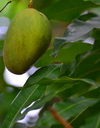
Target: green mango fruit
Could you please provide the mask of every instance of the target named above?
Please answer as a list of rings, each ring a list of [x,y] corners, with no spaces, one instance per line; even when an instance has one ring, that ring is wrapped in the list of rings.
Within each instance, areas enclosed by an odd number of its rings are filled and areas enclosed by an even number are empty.
[[[50,24],[46,16],[40,12],[32,8],[27,8],[29,9],[26,9],[17,14],[13,20],[12,21],[9,27],[7,32],[6,37],[4,44],[4,62],[9,71],[15,74],[22,74],[26,72],[40,57],[44,54],[48,47],[50,43],[51,39],[51,29]]]

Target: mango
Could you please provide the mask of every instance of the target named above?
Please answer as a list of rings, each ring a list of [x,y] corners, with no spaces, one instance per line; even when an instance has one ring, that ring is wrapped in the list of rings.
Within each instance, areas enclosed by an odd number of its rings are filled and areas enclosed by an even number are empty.
[[[52,35],[51,32],[51,27],[49,21],[45,15],[35,9],[31,8],[27,8],[18,13],[14,18],[11,23],[8,29],[4,43],[4,61],[5,65],[9,71],[15,74],[22,74],[26,72],[40,57],[44,54],[48,47],[50,43]]]

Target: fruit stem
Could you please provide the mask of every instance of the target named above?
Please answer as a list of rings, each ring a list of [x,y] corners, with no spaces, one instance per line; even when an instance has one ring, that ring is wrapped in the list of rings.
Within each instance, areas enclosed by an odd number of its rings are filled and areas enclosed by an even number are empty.
[[[33,4],[32,0],[30,0],[29,5],[28,4],[29,8],[33,8]]]
[[[12,0],[6,3],[6,4],[0,11],[1,13],[7,6],[7,5],[11,3],[12,2],[14,1]]]

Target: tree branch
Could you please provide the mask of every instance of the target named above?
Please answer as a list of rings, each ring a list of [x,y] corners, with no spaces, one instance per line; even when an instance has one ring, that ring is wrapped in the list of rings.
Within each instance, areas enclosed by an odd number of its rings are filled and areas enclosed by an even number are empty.
[[[72,128],[72,126],[67,122],[61,118],[58,114],[55,109],[51,108],[48,108],[48,109],[51,113],[54,118],[61,124],[66,128]]]
[[[0,11],[1,13],[7,6],[7,5],[11,3],[12,2],[14,1],[10,1],[8,2],[7,3]]]

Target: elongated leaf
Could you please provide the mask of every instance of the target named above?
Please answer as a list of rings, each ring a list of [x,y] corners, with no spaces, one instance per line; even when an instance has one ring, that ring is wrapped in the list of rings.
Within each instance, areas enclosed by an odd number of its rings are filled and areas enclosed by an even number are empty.
[[[76,66],[77,65],[74,69],[75,70],[72,75],[72,77],[85,77],[86,79],[86,77],[93,80],[97,80],[95,79],[100,76],[100,61],[99,57],[100,59],[100,54],[99,49],[97,50],[91,51],[84,55],[83,56],[85,57],[80,56],[82,57],[77,58]]]
[[[97,16],[97,14],[96,14],[91,11],[92,12],[89,12],[85,14],[85,13],[78,18],[78,20],[85,21],[86,21]]]
[[[44,77],[43,79],[38,82],[38,84],[45,85],[52,85],[54,83],[63,84],[61,85],[66,84],[72,84],[73,85],[79,82],[87,83],[87,84],[91,85],[95,88],[97,88],[97,86],[95,82],[90,79],[86,79],[74,78],[69,77],[65,76],[62,77],[57,79],[53,78]]]
[[[52,57],[51,54],[53,52],[53,48],[49,49],[37,62],[35,65],[37,67],[48,65],[48,64],[57,62],[60,63],[66,63],[64,64],[69,63],[73,62],[73,61],[77,55],[82,53],[86,52],[92,48],[92,45],[91,44],[83,43],[80,41],[78,42],[70,43],[70,45],[66,47],[62,48],[61,49],[56,57]],[[56,45],[59,45],[59,42],[57,42],[58,44]],[[64,56],[65,54],[66,56],[67,57]]]
[[[20,114],[21,110],[29,105],[34,101],[41,98],[41,95],[42,97],[45,91],[46,86],[33,85],[33,86],[23,89],[17,96],[13,102],[6,117],[4,122],[2,128],[11,128],[12,126],[18,118],[19,114]]]
[[[55,65],[46,66],[42,68],[41,68],[37,71],[31,76],[29,78],[25,84],[25,85],[22,90],[17,96],[13,102],[10,108],[6,118],[3,125],[3,128],[9,128],[13,125],[16,120],[17,120],[21,117],[20,114],[21,110],[29,105],[34,101],[39,100],[37,99],[42,99],[40,98],[44,95],[46,87],[47,86],[43,86],[35,83],[37,83],[46,76],[50,77],[51,79],[52,77],[57,78],[59,76],[59,72],[58,74],[61,65],[58,64],[58,65],[53,64]],[[10,116],[11,118],[8,117]],[[19,115],[19,118],[18,117]]]
[[[93,105],[88,107],[89,108],[84,109],[86,110],[84,111],[79,115],[75,117],[74,116],[71,122],[71,124],[72,124],[74,128],[78,128],[76,127],[79,126],[79,128],[82,126],[85,126],[86,122],[86,120],[96,115],[98,115],[99,112],[100,114],[100,108],[99,110],[100,106],[100,99],[98,103],[97,101],[97,103]],[[95,119],[94,124],[97,122]],[[98,99],[100,98],[95,98]]]
[[[91,20],[84,21],[76,20],[68,26],[63,37],[58,37],[55,39],[54,46],[54,53],[51,55],[56,56],[58,53],[60,48],[64,47],[64,44],[68,44],[66,43],[70,42],[74,43],[76,41],[88,39],[86,38],[90,36],[90,32],[94,29],[92,28],[100,28],[100,24],[99,20],[100,22],[100,17],[96,17],[94,18],[89,19]]]
[[[57,94],[55,93],[63,92],[61,91],[65,90],[70,87],[74,85],[77,81],[81,81],[87,83],[96,87],[95,83],[93,81],[86,79],[76,79],[65,77],[57,79],[50,79],[44,78],[38,82],[39,84],[44,85],[53,85],[49,88],[48,88],[46,92],[52,93],[51,94],[44,96],[43,99],[36,101],[36,103],[31,106],[32,107],[27,108],[25,112],[23,113],[22,117],[26,116],[25,115],[29,110],[41,108],[43,106],[45,106],[43,105]],[[63,84],[70,84],[67,86],[65,85],[64,87]]]
[[[53,93],[49,94],[38,100],[31,106],[27,108],[26,109],[21,115],[19,119],[23,119],[27,113],[31,110],[38,109],[42,108],[45,104],[47,102],[52,99],[55,95],[54,91]]]
[[[59,69],[56,67],[57,68],[53,67],[53,71],[48,74],[48,75],[44,77],[42,75],[41,79],[37,79],[36,78],[36,77],[33,77],[37,75],[37,77],[38,78],[37,72],[40,71],[42,71],[42,69],[40,69],[34,74],[30,77],[31,81],[27,81],[26,83],[31,83],[31,84],[33,83],[34,85],[34,82],[41,85],[42,86],[47,85],[51,85],[54,87],[52,88],[51,86],[52,89],[49,88],[47,92],[49,92],[53,94],[49,96],[50,95],[48,95],[42,99],[38,101],[37,102],[27,109],[26,110],[20,118],[24,117],[25,115],[29,110],[34,109],[38,107],[42,107],[42,105],[43,105],[47,102],[48,98],[51,99],[55,94],[64,90],[68,88],[68,86],[63,86],[63,84],[69,84],[69,83],[73,85],[76,84],[74,83],[80,81],[85,82],[91,85],[96,86],[95,83],[91,82],[93,81],[82,79],[74,79],[72,78],[64,77],[57,79],[58,78],[53,76],[55,76],[54,73],[57,73],[55,72]],[[35,81],[33,80],[32,82],[32,78],[36,80],[37,80],[39,81]],[[27,86],[24,87],[27,88]],[[47,66],[46,67],[47,69]]]
[[[59,76],[60,68],[62,64],[52,64],[54,65],[45,66],[36,71],[33,75],[31,75],[29,79],[27,81],[24,87],[26,88],[34,84],[39,83],[37,82],[41,80],[45,77],[48,76],[49,77],[58,78]]]
[[[95,98],[99,98],[100,96],[100,87],[97,88],[91,91],[86,93],[84,96],[86,97]]]
[[[69,96],[78,96],[83,95],[88,92],[92,90],[97,88],[97,85],[93,80],[89,79],[84,79],[74,78],[76,79],[68,77],[64,76],[57,79],[55,79],[51,78],[53,79],[46,77],[44,78],[38,82],[40,84],[41,82],[41,85],[48,85],[47,90],[46,89],[47,93],[54,92],[55,92],[58,97],[59,95],[59,97],[64,99]]]
[[[79,97],[81,98],[77,98],[73,99],[75,98],[71,98],[67,100],[65,101],[67,102],[64,102],[56,103],[53,108],[55,109],[60,116],[61,117],[65,120],[69,121],[68,120],[69,118],[70,120],[70,118],[75,116],[75,118],[79,116],[83,112],[90,106],[94,105],[95,104],[100,100],[96,99],[87,99],[83,97]],[[55,124],[59,123],[52,117],[48,111],[46,111],[43,116],[43,118],[42,116],[39,123],[42,125],[46,126],[50,126],[54,124]]]
[[[52,65],[49,67],[50,66],[46,66],[42,68],[41,68],[32,75],[26,83],[29,83],[28,86],[31,86],[33,84],[45,85],[45,86],[49,85],[48,86],[47,92],[53,92],[57,93],[62,92],[67,89],[70,88],[72,89],[70,90],[73,90],[75,94],[75,90],[77,90],[76,93],[85,93],[91,89],[97,88],[97,85],[93,80],[85,78],[84,79],[82,78],[83,79],[78,78],[74,78],[65,76],[60,77],[62,76],[60,76],[61,72],[60,74],[61,65],[57,64],[59,65]],[[50,67],[52,67],[51,70],[52,69],[50,73],[47,72],[50,71],[46,69],[50,69]],[[70,87],[74,86],[74,88],[73,89]],[[81,91],[79,91],[80,89],[81,87]],[[27,87],[27,84],[26,85],[25,87]],[[39,73],[40,75],[37,74]],[[71,92],[73,91],[68,91]],[[55,67],[56,66],[58,67]]]
[[[85,109],[89,107],[94,105],[94,104],[98,103],[99,99],[100,98],[96,99],[98,98],[88,98],[81,97],[77,98],[69,98],[66,102],[60,103],[56,103],[55,107],[54,107],[62,117],[64,117],[67,121],[69,117],[73,116],[78,114],[78,115],[82,114],[80,113],[86,110]],[[67,115],[68,113],[68,117]]]

